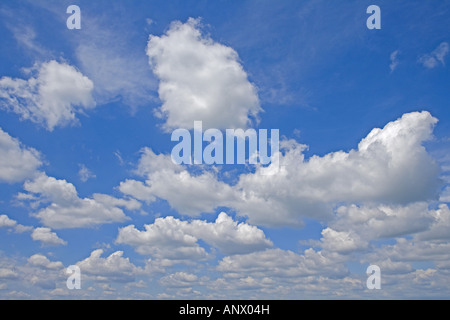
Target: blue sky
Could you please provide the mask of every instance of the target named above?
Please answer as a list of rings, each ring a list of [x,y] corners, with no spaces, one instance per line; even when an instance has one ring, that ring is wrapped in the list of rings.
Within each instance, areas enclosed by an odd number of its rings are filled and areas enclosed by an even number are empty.
[[[449,1],[344,1],[169,1],[7,1],[0,4],[0,298],[99,299],[197,299],[422,298],[448,298],[450,278],[450,202],[450,144]],[[194,120],[202,120],[205,128],[279,129],[281,171],[269,176],[261,175],[260,168],[250,165],[175,165],[171,160],[171,132],[178,128],[192,129]],[[371,264],[380,266],[382,290],[367,290],[365,269]],[[82,289],[68,290],[66,268],[72,264],[81,267]],[[381,30],[368,30],[366,8],[373,3],[381,8]],[[81,30],[68,30],[66,7],[74,4],[81,8]]]

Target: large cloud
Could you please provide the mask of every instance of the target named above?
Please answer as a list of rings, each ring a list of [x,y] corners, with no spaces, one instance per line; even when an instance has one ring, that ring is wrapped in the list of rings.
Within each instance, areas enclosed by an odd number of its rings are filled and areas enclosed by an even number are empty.
[[[425,111],[409,113],[379,129],[374,129],[359,143],[358,148],[348,152],[340,151],[305,159],[303,152],[306,147],[290,140],[281,142],[281,150],[285,152],[280,157],[280,169],[278,174],[264,175],[259,171],[267,168],[257,168],[255,173],[241,174],[237,184],[232,186],[218,179],[216,174],[210,171],[204,171],[199,174],[192,174],[185,167],[173,164],[169,155],[157,155],[150,149],[144,149],[138,168],[137,173],[147,178],[145,183],[133,179],[122,182],[119,189],[124,193],[142,200],[152,201],[156,198],[166,199],[171,206],[182,214],[197,215],[203,212],[212,212],[218,207],[223,206],[235,209],[240,215],[249,217],[251,223],[269,225],[301,225],[304,217],[326,220],[332,219],[333,206],[345,203],[356,203],[394,205],[406,205],[410,203],[437,199],[441,181],[439,177],[439,167],[429,155],[422,144],[431,137],[433,127],[437,120]]]
[[[59,180],[42,173],[34,179],[29,181],[24,184],[24,188],[31,195],[36,195],[39,197],[33,200],[38,206],[46,202],[51,204],[43,208],[36,213],[36,217],[40,219],[44,225],[48,226],[55,229],[71,228],[90,227],[99,224],[115,222],[122,222],[128,219],[120,207],[124,207],[130,210],[136,210],[141,206],[134,200],[130,200],[119,199],[106,195],[95,194],[92,198],[79,198],[76,189],[74,185],[64,180]]]
[[[215,42],[208,37],[201,34],[199,21],[191,18],[186,23],[174,22],[166,34],[160,37],[151,35],[149,40],[147,50],[153,72],[160,79],[159,90],[159,96],[163,103],[159,111],[162,117],[166,118],[165,128],[192,128],[195,120],[202,120],[205,128],[247,128],[252,116],[256,116],[261,110],[255,87],[248,81],[246,73],[239,62],[238,54],[231,48]]]
[[[6,182],[11,183],[16,182],[20,182],[28,178],[33,176],[42,163],[40,154],[35,149],[22,146],[22,145],[17,139],[13,138],[7,133],[0,128],[0,182]]]
[[[359,144],[357,149],[348,152],[340,151],[327,154],[322,157],[314,156],[306,160],[303,154],[304,147],[295,142],[286,142],[285,153],[280,159],[281,167],[280,174],[267,176],[258,173],[242,175],[236,187],[241,193],[241,200],[235,206],[241,214],[249,216],[254,223],[278,224],[299,223],[298,217],[309,217],[322,219],[330,217],[332,206],[341,203],[364,203],[407,204],[413,202],[437,199],[441,181],[439,177],[439,167],[428,154],[422,143],[431,138],[432,130],[437,120],[427,111],[404,114],[400,119],[389,123],[382,129],[373,129]]]
[[[92,97],[92,92],[94,87],[93,82],[70,65],[53,60],[41,64],[37,64],[29,71],[33,74],[37,73],[37,76],[32,76],[27,80],[4,77],[0,79],[0,104],[3,108],[19,114],[24,119],[30,120],[43,126],[49,131],[53,131],[55,127],[69,125],[77,122],[76,114],[81,113],[85,110],[95,107],[95,103]]]
[[[199,246],[198,240],[201,240],[227,254],[247,253],[262,250],[273,246],[272,242],[266,238],[264,232],[256,227],[243,223],[238,223],[225,213],[220,213],[215,222],[208,222],[200,220],[184,221],[171,217],[159,218],[152,225],[145,225],[145,231],[140,231],[132,225],[120,229],[116,242],[134,246],[139,253],[153,255],[159,258],[180,259],[191,253],[191,258],[197,257],[202,258],[206,257],[206,253],[203,248]]]
[[[126,180],[120,184],[119,190],[124,193],[142,201],[150,202],[158,198],[167,200],[172,207],[181,213],[196,216],[203,212],[213,212],[218,205],[229,201],[234,198],[234,192],[230,186],[218,180],[214,173],[210,172],[204,172],[196,176],[190,174],[185,167],[174,164],[171,159],[170,155],[156,154],[149,148],[143,148],[136,173],[147,178],[145,183],[134,180]]]

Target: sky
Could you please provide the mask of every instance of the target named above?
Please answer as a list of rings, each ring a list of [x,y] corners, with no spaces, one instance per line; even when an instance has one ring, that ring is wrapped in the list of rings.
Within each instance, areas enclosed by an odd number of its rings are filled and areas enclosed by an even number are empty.
[[[96,1],[4,0],[0,7],[0,299],[450,299],[450,29],[450,1],[270,1],[193,1]],[[202,121],[203,129],[217,129],[225,135],[227,129],[279,130],[279,153],[273,154],[269,165],[241,164],[176,164],[170,154],[179,141],[171,138],[174,130],[185,129],[194,135],[194,121]],[[367,8],[375,3],[380,9],[380,29],[369,29]],[[379,266],[381,289],[369,289],[367,267]],[[67,28],[73,12],[66,12],[71,4],[80,7],[80,29]],[[71,266],[80,268],[81,288],[67,287]]]

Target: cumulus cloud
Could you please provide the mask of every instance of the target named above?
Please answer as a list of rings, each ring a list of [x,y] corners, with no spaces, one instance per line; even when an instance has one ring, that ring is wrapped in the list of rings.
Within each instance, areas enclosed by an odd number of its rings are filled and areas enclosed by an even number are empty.
[[[0,128],[0,182],[5,182],[9,183],[20,182],[33,176],[39,167],[42,165],[41,156],[35,149],[23,146],[18,139],[12,137]]]
[[[32,228],[33,227],[22,226],[24,225],[18,224],[16,220],[11,219],[6,215],[0,215],[0,228],[6,228],[14,230],[14,232],[19,233],[20,233],[31,230]]]
[[[55,245],[53,246],[61,245],[65,245],[68,243],[67,242],[58,237],[56,233],[52,232],[50,228],[46,228],[40,227],[35,229],[34,229],[31,235],[31,238],[35,241],[39,241],[44,244],[47,245]]]
[[[189,273],[183,272],[177,272],[173,274],[172,274],[162,277],[159,281],[160,284],[166,287],[178,288],[195,286],[196,285],[202,285],[204,280],[200,279],[197,275]]]
[[[91,227],[99,224],[115,222],[122,222],[128,219],[120,207],[126,207],[131,209],[138,208],[139,204],[134,200],[127,201],[118,199],[108,196],[104,196],[97,194],[92,198],[79,198],[75,186],[65,180],[59,180],[52,177],[48,177],[45,173],[41,173],[35,179],[25,182],[24,189],[30,194],[38,196],[37,203],[51,203],[47,207],[43,208],[34,215],[41,220],[44,225],[54,229]]]
[[[119,243],[132,245],[140,253],[153,255],[158,258],[175,259],[192,256],[201,259],[205,258],[207,255],[204,249],[198,245],[198,240],[202,240],[213,247],[218,249],[225,254],[240,254],[263,250],[273,246],[272,242],[266,238],[264,232],[256,227],[245,223],[238,223],[222,211],[214,222],[207,222],[202,220],[182,221],[173,217],[157,218],[153,224],[144,226],[145,231],[140,231],[132,225],[120,229],[116,242]]]
[[[142,201],[152,202],[157,198],[166,199],[172,207],[181,213],[196,216],[203,212],[213,212],[218,205],[225,202],[234,197],[234,193],[231,187],[225,183],[218,181],[214,173],[210,172],[204,172],[199,175],[195,176],[189,173],[185,167],[174,164],[171,159],[170,155],[156,154],[149,148],[143,148],[136,173],[146,178],[145,184],[139,181],[129,179],[120,183],[119,190],[123,193]]]
[[[402,204],[424,200],[437,199],[441,181],[439,177],[439,167],[429,155],[421,143],[431,138],[432,130],[437,120],[425,111],[406,114],[399,119],[389,123],[383,129],[375,128],[359,143],[358,148],[348,152],[340,151],[327,154],[321,157],[313,156],[306,161],[303,152],[306,146],[290,141],[285,148],[285,153],[280,159],[281,169],[279,174],[269,176],[256,173],[241,175],[235,189],[241,192],[240,201],[233,206],[242,214],[249,216],[251,222],[271,224],[299,223],[299,217],[309,217],[321,219],[330,219],[332,206],[342,202],[351,203],[369,203]]]
[[[138,253],[145,255],[150,255],[159,260],[195,261],[207,259],[208,255],[207,251],[197,243],[198,239],[192,235],[185,232],[183,228],[186,223],[172,217],[157,218],[153,224],[144,226],[145,231],[140,231],[132,225],[119,229],[119,233],[115,243],[122,244],[127,244],[133,246]]]
[[[137,173],[145,177],[145,182],[129,180],[120,183],[119,190],[138,199],[151,201],[157,198],[167,200],[171,207],[183,214],[196,215],[213,212],[217,207],[223,206],[232,208],[242,216],[247,216],[250,223],[273,226],[290,225],[301,226],[303,218],[307,217],[326,221],[332,219],[333,206],[344,203],[358,203],[394,205],[406,205],[410,203],[437,199],[442,182],[439,177],[439,167],[423,146],[423,142],[431,138],[433,128],[437,121],[431,114],[425,111],[406,114],[382,128],[373,129],[359,144],[357,148],[347,152],[339,151],[306,159],[304,155],[305,146],[291,140],[281,141],[280,169],[278,173],[273,175],[263,175],[260,171],[272,168],[256,168],[255,173],[241,174],[236,185],[231,185],[219,180],[215,172],[203,171],[198,174],[192,174],[183,166],[174,165],[169,155],[157,155],[149,148],[144,149],[138,167]]]
[[[439,66],[440,65],[445,66],[445,59],[449,52],[450,47],[448,43],[446,42],[442,42],[437,48],[430,53],[426,54],[423,55],[419,57],[419,62],[425,67],[429,69],[431,69]]]
[[[45,127],[48,131],[53,131],[55,127],[62,126],[66,126],[77,122],[76,114],[92,108],[96,105],[92,97],[92,93],[94,86],[92,81],[70,65],[52,60],[51,61],[36,65],[28,71],[32,75],[28,80],[18,79],[13,79],[9,77],[4,77],[0,79],[0,106],[4,109],[11,111],[20,115],[23,119],[30,120]]]
[[[27,260],[30,265],[44,268],[45,269],[61,269],[64,267],[61,261],[54,262],[50,261],[47,257],[41,254],[34,254]]]
[[[101,248],[93,251],[89,257],[77,263],[82,273],[91,276],[96,280],[103,281],[126,282],[130,282],[134,281],[138,268],[130,262],[129,258],[125,258],[122,251],[117,251],[105,258],[101,257],[104,252]]]
[[[312,249],[305,250],[303,254],[298,254],[288,250],[284,250],[277,248],[247,254],[227,256],[222,259],[217,266],[217,270],[233,277],[241,277],[251,275],[254,277],[267,277],[271,278],[278,277],[287,277],[291,278],[300,277],[305,277],[313,275],[320,275],[324,277],[343,277],[348,274],[348,270],[345,266],[340,256],[336,254],[325,255]]]
[[[159,115],[166,120],[164,129],[181,128],[192,129],[195,120],[202,120],[205,128],[246,128],[251,121],[251,117],[256,117],[261,110],[255,86],[249,82],[247,75],[239,61],[238,53],[231,48],[214,41],[209,37],[201,33],[199,20],[190,18],[186,23],[173,22],[167,33],[159,37],[151,35],[148,43],[147,52],[153,72],[159,80],[159,96],[163,104],[159,110]]]

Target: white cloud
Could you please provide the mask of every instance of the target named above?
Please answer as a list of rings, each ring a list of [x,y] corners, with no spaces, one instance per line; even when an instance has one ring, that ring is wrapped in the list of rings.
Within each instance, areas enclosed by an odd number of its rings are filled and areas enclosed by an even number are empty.
[[[82,274],[90,275],[96,280],[103,281],[126,282],[133,282],[136,274],[139,271],[137,267],[130,262],[128,258],[123,257],[123,251],[117,251],[113,253],[106,258],[101,257],[104,251],[101,249],[93,251],[89,257],[77,263],[80,268]]]
[[[140,200],[150,202],[158,198],[167,200],[172,207],[181,213],[196,216],[203,212],[213,212],[218,205],[227,201],[233,197],[233,191],[230,186],[217,180],[216,176],[211,172],[204,172],[200,175],[194,176],[187,171],[185,167],[174,164],[171,159],[170,155],[156,155],[150,148],[144,148],[139,163],[136,173],[147,178],[145,184],[135,180],[127,180],[120,183],[119,190],[123,193]]]
[[[50,228],[39,227],[39,228],[34,229],[31,235],[31,238],[35,241],[39,241],[44,244],[47,245],[55,245],[53,246],[61,245],[65,245],[68,243],[67,242],[58,237],[56,233],[52,232]]]
[[[93,14],[83,11],[83,35],[79,37],[70,37],[75,47],[74,52],[81,69],[95,84],[94,95],[96,100],[100,105],[116,101],[120,101],[135,111],[137,106],[146,106],[150,102],[156,101],[155,92],[157,87],[157,83],[148,66],[148,59],[145,54],[145,47],[140,45],[142,40],[140,36],[137,43],[133,37],[137,34],[130,34],[127,24],[130,20],[118,19],[111,19],[111,14],[106,12],[102,15],[97,12]],[[48,9],[54,11],[54,7]],[[60,12],[55,12],[58,16]]]
[[[119,233],[116,240],[117,244],[127,244],[133,246],[138,253],[145,255],[150,255],[159,260],[166,260],[188,261],[203,260],[208,257],[207,252],[197,242],[197,238],[185,232],[184,227],[188,223],[172,217],[157,218],[153,224],[144,226],[145,231],[139,231],[132,225],[119,229]]]
[[[195,286],[196,285],[202,285],[202,281],[197,275],[189,273],[183,272],[177,272],[173,274],[172,274],[162,277],[159,281],[160,284],[166,287],[178,288]]]
[[[70,65],[52,60],[51,61],[36,65],[28,71],[33,75],[27,80],[4,77],[0,79],[0,96],[1,106],[5,109],[19,114],[24,119],[30,120],[41,125],[51,132],[55,127],[73,124],[77,122],[76,114],[95,107],[95,103],[92,97],[92,92],[94,87],[93,82]]]
[[[40,167],[42,163],[40,153],[34,149],[23,146],[17,139],[13,138],[7,133],[0,128],[0,182],[8,182],[6,183],[20,182],[34,175],[38,167]]]
[[[90,179],[95,179],[96,177],[96,175],[92,172],[83,164],[81,164],[80,167],[78,174],[80,179],[82,182],[86,182]]]
[[[23,226],[23,225],[17,223],[17,221],[11,219],[6,215],[0,215],[0,228],[8,228],[12,229],[17,233],[22,233],[26,231],[28,231],[32,229],[32,227]]]
[[[358,144],[358,149],[347,152],[341,151],[330,153],[322,157],[314,156],[306,160],[303,154],[305,147],[291,141],[286,142],[285,154],[280,159],[281,169],[279,174],[267,176],[256,173],[241,175],[235,189],[241,192],[240,199],[234,206],[242,215],[247,215],[254,224],[264,223],[272,225],[290,223],[298,224],[301,217],[310,217],[320,219],[330,219],[332,206],[341,203],[369,203],[402,204],[424,200],[437,199],[438,190],[441,184],[438,166],[421,144],[431,138],[432,129],[437,120],[425,111],[406,114],[399,119],[389,123],[382,129],[374,129]]]
[[[163,103],[158,113],[166,120],[165,129],[169,130],[175,128],[192,128],[195,120],[202,120],[205,128],[246,128],[251,121],[250,117],[256,117],[261,110],[256,89],[248,80],[247,75],[240,63],[238,54],[231,48],[216,42],[201,33],[199,20],[190,18],[186,23],[173,22],[166,34],[160,37],[151,35],[148,43],[147,52],[153,72],[159,79],[159,96]]]
[[[187,257],[192,253],[194,258],[203,259],[207,255],[203,248],[199,246],[198,240],[202,240],[208,244],[218,249],[225,254],[242,254],[266,249],[273,246],[272,242],[266,238],[264,232],[256,227],[245,223],[238,223],[225,213],[220,213],[215,222],[207,222],[202,220],[182,221],[173,217],[157,218],[153,224],[144,226],[145,231],[140,231],[132,225],[119,229],[119,234],[116,241],[117,243],[128,244],[136,248],[136,251],[142,254],[151,254],[158,258],[173,259],[181,259]]]
[[[313,275],[319,275],[325,277],[343,277],[348,274],[348,271],[339,255],[335,254],[331,254],[325,255],[312,249],[305,250],[303,254],[298,254],[288,250],[283,250],[278,249],[272,249],[240,255],[235,255],[224,257],[217,266],[217,270],[226,274],[232,277],[239,277],[251,275],[254,277],[267,277],[272,278],[279,277],[283,278],[287,277],[293,279],[297,277],[305,277]]]
[[[0,279],[14,279],[18,277],[18,273],[13,270],[5,268],[0,268]]]
[[[391,62],[389,67],[390,67],[391,74],[395,69],[396,69],[399,63],[398,58],[399,50],[395,50],[395,51],[391,53],[390,58],[390,62]]]
[[[92,198],[79,198],[74,185],[64,180],[59,180],[52,177],[48,177],[45,173],[41,173],[38,177],[24,184],[24,189],[28,192],[39,196],[39,202],[47,202],[51,203],[34,215],[41,220],[44,225],[56,229],[70,228],[91,227],[98,224],[117,222],[122,222],[128,219],[122,210],[118,206],[130,208],[137,208],[136,201],[123,201],[110,197],[97,194]]]
[[[446,42],[442,42],[437,48],[430,53],[429,54],[425,54],[419,57],[419,62],[425,67],[429,69],[435,68],[436,67],[440,65],[445,66],[445,59],[449,52],[450,48],[449,44]]]
[[[15,220],[9,219],[10,218],[6,215],[0,215],[0,228],[9,228],[14,227],[18,224],[17,223]]]
[[[433,199],[437,199],[441,184],[438,165],[428,154],[422,143],[431,138],[433,127],[437,121],[427,111],[407,113],[397,120],[391,122],[381,129],[375,128],[359,143],[358,148],[348,152],[340,151],[305,159],[303,152],[306,147],[294,141],[281,141],[281,150],[285,153],[280,156],[281,169],[275,175],[264,175],[260,173],[261,168],[257,168],[255,173],[243,174],[239,176],[238,184],[232,186],[219,180],[216,174],[210,171],[192,174],[183,166],[174,165],[169,155],[157,155],[146,147],[139,162],[137,173],[146,177],[145,183],[133,179],[120,183],[119,190],[140,200],[152,201],[156,198],[167,200],[171,207],[183,214],[195,216],[201,213],[210,213],[220,206],[230,207],[235,210],[242,216],[247,216],[251,224],[262,224],[271,226],[292,225],[301,226],[304,217],[326,220],[331,220],[333,207],[341,203],[364,203],[371,204],[400,205]]]
[[[41,267],[45,269],[60,269],[64,268],[63,264],[59,261],[55,262],[50,261],[47,257],[41,254],[35,254],[28,258],[28,263],[33,266]]]

